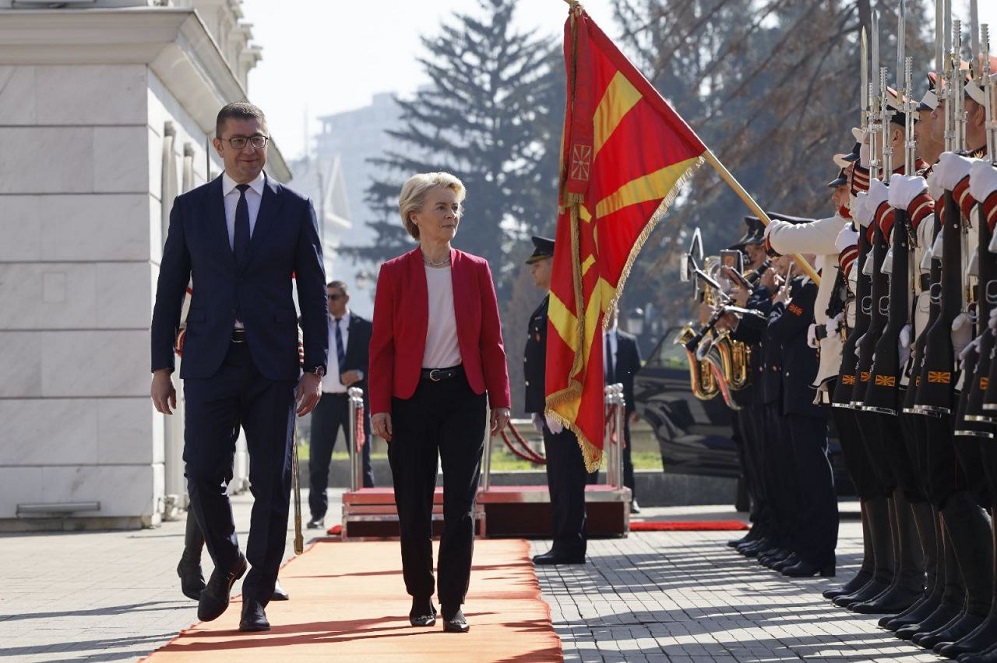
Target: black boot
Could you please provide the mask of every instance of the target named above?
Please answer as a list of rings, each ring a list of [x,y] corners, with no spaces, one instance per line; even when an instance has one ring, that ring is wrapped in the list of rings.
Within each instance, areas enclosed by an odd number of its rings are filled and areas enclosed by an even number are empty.
[[[961,613],[965,602],[965,589],[962,583],[962,578],[951,542],[943,526],[937,531],[942,543],[942,558],[940,559],[943,569],[944,578],[939,578],[943,583],[943,591],[941,599],[934,611],[929,615],[920,621],[900,628],[895,631],[896,635],[901,639],[914,641],[937,629],[942,628]]]
[[[832,599],[856,591],[869,582],[872,578],[875,566],[875,555],[872,544],[868,519],[866,500],[860,500],[860,511],[863,535],[863,558],[859,570],[852,579],[840,586],[827,589],[822,592],[823,598]]]
[[[847,608],[861,614],[897,614],[908,608],[924,595],[924,555],[921,539],[918,532],[915,510],[920,512],[920,520],[924,521],[926,527],[930,521],[930,505],[926,502],[911,503],[902,494],[898,488],[894,495],[893,501],[896,519],[899,530],[900,554],[891,588],[869,601],[852,603]]]
[[[922,598],[905,611],[895,616],[884,616],[879,623],[881,627],[894,631],[906,626],[919,623],[931,615],[941,601],[945,589],[944,550],[944,537],[939,537],[938,533],[941,527],[940,517],[936,509],[931,508],[931,523],[918,523],[919,534],[923,530],[922,541],[924,541],[926,587]],[[919,517],[919,512],[915,510],[915,517]]]
[[[969,653],[960,655],[957,660],[961,663],[997,663],[997,642],[989,647],[977,653]]]
[[[869,529],[869,539],[873,548],[874,567],[873,574],[870,580],[860,588],[850,593],[837,596],[832,600],[837,605],[845,607],[853,603],[870,600],[890,587],[894,574],[894,542],[890,502],[888,498],[884,496],[869,499],[866,503]]]
[[[971,631],[960,637],[954,637],[951,642],[943,641],[934,647],[935,653],[952,658],[965,654],[982,651],[997,641],[997,617],[994,612],[994,596],[997,585],[994,581],[994,531],[991,526],[990,546],[981,546],[975,550],[976,555],[966,555],[969,564],[981,564],[989,570],[989,577],[982,568],[966,572],[964,568],[964,579],[968,585],[978,578],[978,582],[991,591],[988,596],[983,596],[975,587],[969,593],[966,603],[966,615],[958,626],[963,629],[976,624]],[[977,621],[977,613],[983,609],[986,604],[986,615]],[[981,559],[986,553],[990,556],[985,562]],[[957,631],[953,629],[953,635],[958,636]]]
[[[205,581],[201,565],[201,556],[204,540],[194,515],[189,509],[187,513],[183,553],[177,568],[177,572],[181,582],[181,590],[184,595],[194,600],[199,600],[201,593],[205,586]]]
[[[951,537],[966,591],[966,602],[962,615],[943,629],[921,639],[921,646],[936,648],[943,644],[954,644],[967,636],[983,623],[989,613],[993,589],[993,552],[992,533],[986,513],[967,492],[961,491],[949,497],[943,509],[943,520]]]

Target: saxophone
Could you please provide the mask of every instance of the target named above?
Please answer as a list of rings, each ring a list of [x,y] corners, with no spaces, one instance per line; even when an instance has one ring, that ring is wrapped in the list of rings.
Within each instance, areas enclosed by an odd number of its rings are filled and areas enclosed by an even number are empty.
[[[689,325],[685,325],[674,342],[682,345],[688,356],[691,386],[693,395],[699,400],[710,400],[720,393],[720,389],[713,371],[713,368],[709,361],[697,359],[697,354],[686,345],[696,337],[698,333]]]

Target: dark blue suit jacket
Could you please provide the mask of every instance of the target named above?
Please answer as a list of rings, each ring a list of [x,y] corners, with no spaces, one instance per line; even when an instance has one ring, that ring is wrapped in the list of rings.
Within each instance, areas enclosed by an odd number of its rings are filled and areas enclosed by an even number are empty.
[[[238,268],[228,237],[222,191],[221,177],[177,197],[171,212],[169,230],[162,257],[151,331],[151,369],[174,368],[174,340],[178,329],[184,293],[191,277],[197,294],[188,312],[181,378],[208,378],[216,374],[226,355],[236,318],[244,322],[248,346],[256,367],[264,377],[273,380],[297,380],[301,371],[298,355],[298,317],[292,294],[292,275],[296,276],[306,368],[327,364],[328,345],[328,318],[322,249],[314,209],[310,200],[268,177],[244,266]]]

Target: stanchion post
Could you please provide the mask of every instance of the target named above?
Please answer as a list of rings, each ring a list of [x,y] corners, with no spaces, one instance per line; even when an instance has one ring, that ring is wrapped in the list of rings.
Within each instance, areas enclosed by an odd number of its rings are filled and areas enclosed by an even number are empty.
[[[350,461],[350,477],[351,491],[356,491],[362,484],[362,454],[357,451],[358,419],[363,419],[363,390],[357,387],[352,387],[348,389],[349,411],[349,434],[348,445]],[[365,444],[369,444],[370,440],[365,440]]]

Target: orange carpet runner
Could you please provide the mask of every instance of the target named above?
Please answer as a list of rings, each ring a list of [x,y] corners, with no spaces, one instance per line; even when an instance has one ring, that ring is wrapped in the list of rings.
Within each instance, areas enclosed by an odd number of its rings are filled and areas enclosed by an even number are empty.
[[[469,634],[442,633],[442,619],[434,627],[418,628],[408,625],[410,602],[402,579],[398,541],[349,542],[319,541],[282,568],[279,579],[292,600],[270,603],[266,611],[273,630],[262,633],[242,633],[237,630],[242,603],[235,597],[227,612],[216,621],[196,624],[146,659],[154,663],[214,661],[260,661],[290,663],[297,660],[350,661],[355,663],[394,662],[421,662],[514,661],[518,663],[564,661],[560,641],[552,627],[549,606],[542,601],[526,540],[476,540],[470,588],[463,610],[471,626]]]

